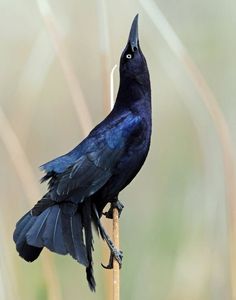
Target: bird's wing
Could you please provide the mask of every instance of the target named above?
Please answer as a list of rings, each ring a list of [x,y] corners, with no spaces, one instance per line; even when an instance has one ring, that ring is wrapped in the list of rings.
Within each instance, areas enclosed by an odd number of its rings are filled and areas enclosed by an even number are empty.
[[[53,172],[58,173],[63,173],[68,167],[69,166],[73,165],[76,160],[81,156],[81,147],[85,142],[86,144],[86,138],[81,144],[74,149],[68,153],[58,157],[40,166],[40,169],[43,171],[47,173]],[[48,179],[46,178],[45,178],[46,180]]]
[[[58,200],[62,199],[66,196],[76,197],[73,201],[78,202],[82,202],[84,198],[86,198],[90,196],[102,187],[112,175],[111,168],[116,160],[117,161],[123,149],[118,148],[113,151],[108,147],[104,144],[98,149],[93,152],[84,155],[79,158],[73,165],[69,167],[66,171],[59,175],[52,188],[51,193],[53,200]],[[72,193],[75,191],[76,189],[76,193]]]
[[[86,198],[90,196],[100,189],[110,178],[115,165],[119,162],[119,159],[126,149],[128,145],[130,135],[139,127],[141,119],[140,117],[134,116],[130,113],[118,122],[112,123],[98,131],[93,132],[87,139],[87,151],[83,148],[83,153],[73,164],[68,166],[64,172],[60,173],[56,173],[55,170],[49,171],[55,173],[56,175],[50,186],[51,199],[55,201],[60,201],[69,197],[74,202],[81,202]],[[77,199],[73,199],[74,196]]]

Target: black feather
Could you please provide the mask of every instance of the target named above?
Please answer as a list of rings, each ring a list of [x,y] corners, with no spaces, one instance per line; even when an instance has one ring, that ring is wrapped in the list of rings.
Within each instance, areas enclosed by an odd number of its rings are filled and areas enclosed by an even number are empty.
[[[46,221],[50,213],[51,209],[51,207],[47,209],[38,216],[32,218],[35,218],[34,224],[31,227],[26,234],[26,240],[28,245],[31,245],[37,247],[43,247],[44,245],[42,238],[42,233],[44,232]]]
[[[87,255],[89,263],[88,267],[86,269],[86,274],[90,289],[95,292],[96,284],[94,276],[93,265],[92,253],[93,249],[93,242],[92,225],[91,206],[91,202],[92,201],[88,200],[84,203],[82,211],[82,217],[85,235],[86,247]]]
[[[29,212],[21,218],[17,223],[16,225],[16,229],[14,232],[13,238],[16,244],[16,248],[20,256],[26,260],[27,261],[31,262],[38,258],[43,248],[44,247],[39,247],[29,246],[27,243],[26,239],[26,235],[29,230],[36,220],[36,218],[32,216],[30,212]]]
[[[18,251],[20,256],[24,259],[29,262],[32,262],[38,258],[40,254],[43,249],[43,247],[36,247],[28,245],[26,241],[21,245],[21,246],[19,250]]]
[[[54,201],[52,201],[51,197],[49,192],[45,194],[42,199],[38,201],[31,211],[32,215],[35,216],[40,215],[43,211],[49,207],[50,207],[56,204],[56,202]]]
[[[59,206],[60,205],[56,205],[51,208],[50,217],[47,219],[45,228],[47,229],[43,233],[42,237],[44,244],[45,247],[54,252],[64,255],[68,253],[67,249],[66,249],[62,231],[61,214],[61,210]]]
[[[88,263],[85,246],[83,241],[83,237],[81,219],[78,213],[75,214],[71,216],[62,212],[61,216],[62,224],[62,229],[65,245],[66,248],[69,254],[75,259],[82,264],[86,266],[88,265]]]

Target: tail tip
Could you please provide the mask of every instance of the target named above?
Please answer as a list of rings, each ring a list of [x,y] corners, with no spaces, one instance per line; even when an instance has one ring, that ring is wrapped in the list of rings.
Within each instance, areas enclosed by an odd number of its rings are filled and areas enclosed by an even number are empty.
[[[93,268],[90,266],[86,268],[87,278],[88,284],[91,291],[94,292],[96,291],[96,283],[93,273]]]

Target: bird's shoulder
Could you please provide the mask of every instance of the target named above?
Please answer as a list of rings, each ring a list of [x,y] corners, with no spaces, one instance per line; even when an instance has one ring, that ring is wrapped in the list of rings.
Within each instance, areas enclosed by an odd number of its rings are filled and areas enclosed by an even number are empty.
[[[116,148],[116,152],[120,152],[126,143],[128,138],[131,133],[139,128],[141,123],[141,118],[137,115],[129,111],[124,111],[121,113],[115,114],[111,114],[93,129],[90,133],[82,142],[69,152],[50,161],[44,164],[39,168],[47,174],[43,177],[43,181],[48,179],[48,176],[51,177],[50,175],[54,173],[62,173],[75,164],[79,161],[83,160],[87,156],[91,155],[92,152],[94,157],[106,157],[110,151],[114,151]]]
[[[91,138],[95,137],[96,139],[100,137],[102,141],[106,143],[107,146],[113,149],[117,147],[123,147],[125,143],[129,142],[129,137],[135,132],[141,129],[143,125],[143,121],[141,117],[137,114],[129,110],[126,110],[121,113],[117,113],[109,115],[105,120],[96,127],[94,129],[90,134]]]
[[[71,193],[76,190],[76,201],[80,201],[96,192],[100,187],[104,185],[111,176],[116,165],[120,160],[127,148],[127,142],[131,133],[136,129],[141,119],[131,113],[127,113],[117,118],[113,117],[109,122],[105,122],[93,130],[85,140],[74,150],[77,154],[74,153],[60,157],[44,165],[43,168],[46,173],[42,180],[49,180],[50,197],[56,201],[70,195],[73,197]],[[73,156],[73,159],[69,156]],[[79,186],[79,191],[77,190]]]

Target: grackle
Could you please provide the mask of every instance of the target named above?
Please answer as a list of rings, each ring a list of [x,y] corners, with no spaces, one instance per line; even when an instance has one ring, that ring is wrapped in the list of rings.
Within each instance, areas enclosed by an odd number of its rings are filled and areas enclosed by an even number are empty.
[[[45,174],[41,181],[48,181],[48,191],[36,205],[17,222],[13,237],[20,256],[27,261],[31,262],[37,259],[44,247],[59,254],[70,254],[73,258],[86,267],[87,280],[91,290],[95,291],[96,284],[93,273],[93,262],[92,258],[93,242],[92,224],[101,237],[105,240],[111,252],[110,262],[106,268],[112,268],[113,257],[121,264],[122,260],[122,252],[117,249],[107,234],[100,221],[103,214],[110,218],[113,207],[117,207],[120,213],[123,207],[118,198],[119,194],[132,180],[140,170],[147,156],[150,147],[151,129],[151,91],[149,74],[145,58],[140,48],[138,34],[138,14],[133,20],[127,44],[120,58],[120,84],[114,108],[106,118],[92,130],[86,138],[71,151],[41,166]],[[111,207],[107,213],[102,212],[107,203],[111,203]]]

